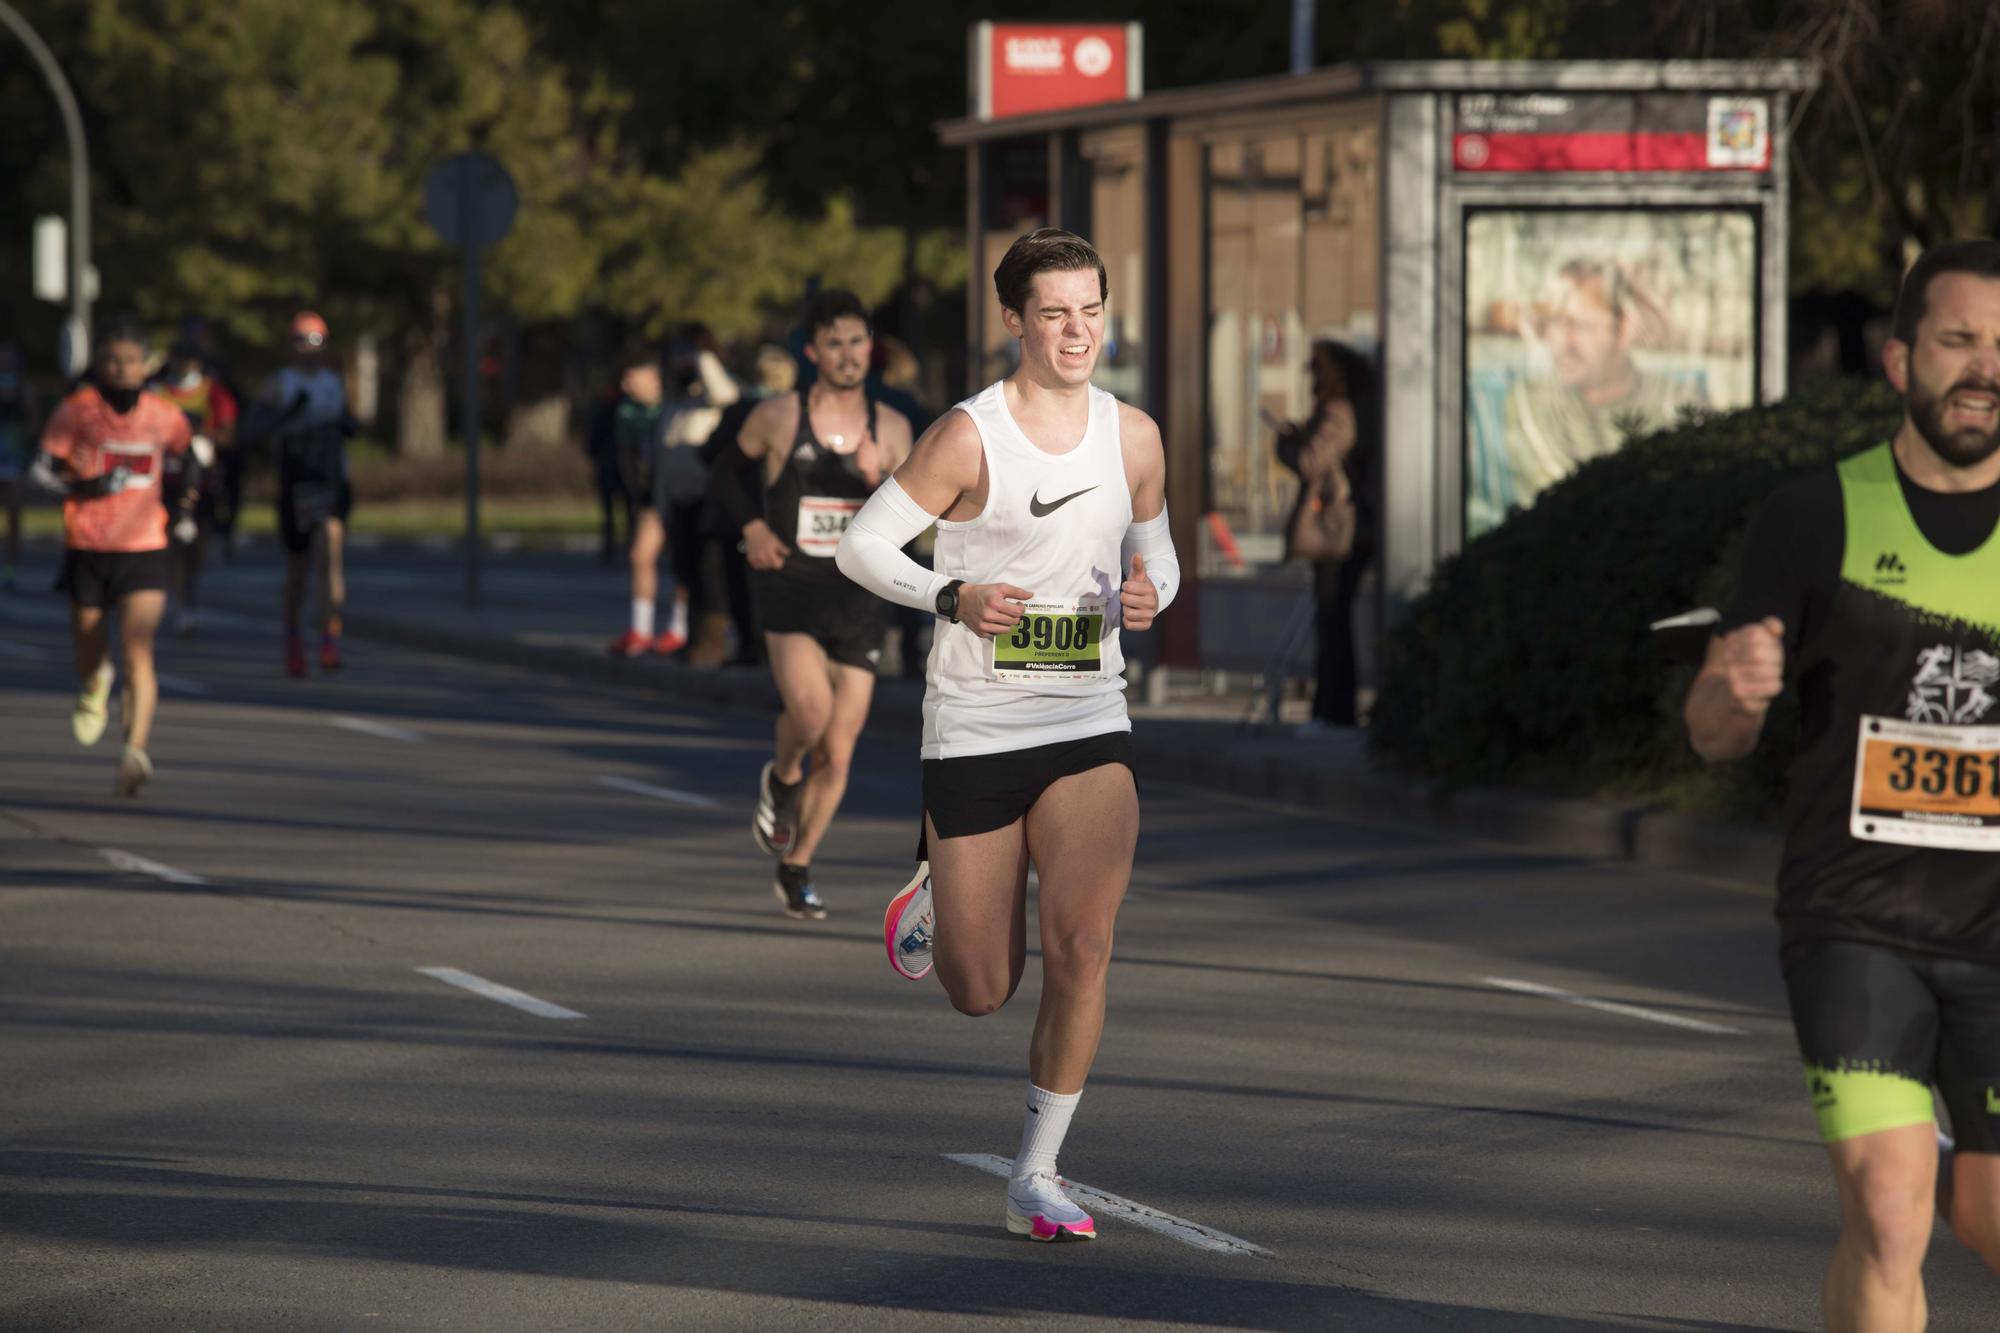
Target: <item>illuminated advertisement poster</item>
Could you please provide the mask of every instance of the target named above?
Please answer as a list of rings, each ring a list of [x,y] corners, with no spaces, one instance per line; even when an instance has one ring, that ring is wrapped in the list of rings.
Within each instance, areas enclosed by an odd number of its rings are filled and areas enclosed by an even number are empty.
[[[1629,437],[1670,425],[1687,409],[1731,409],[1754,402],[1756,347],[1756,237],[1752,217],[1736,211],[1486,210],[1467,216],[1465,249],[1465,535],[1468,540],[1490,530],[1589,459],[1614,451]]]

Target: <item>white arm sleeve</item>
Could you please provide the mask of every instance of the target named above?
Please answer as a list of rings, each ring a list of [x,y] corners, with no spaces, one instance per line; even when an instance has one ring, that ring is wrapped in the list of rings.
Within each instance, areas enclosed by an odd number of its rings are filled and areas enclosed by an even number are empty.
[[[885,600],[921,611],[936,612],[936,595],[951,579],[927,569],[904,553],[902,548],[936,521],[909,496],[892,476],[877,489],[847,527],[835,555],[836,565],[844,576]]]
[[[1171,604],[1180,586],[1181,572],[1171,537],[1167,510],[1163,504],[1162,510],[1155,518],[1129,525],[1121,544],[1121,560],[1129,572],[1132,557],[1136,554],[1144,558],[1148,578],[1159,591],[1159,611],[1165,611]]]

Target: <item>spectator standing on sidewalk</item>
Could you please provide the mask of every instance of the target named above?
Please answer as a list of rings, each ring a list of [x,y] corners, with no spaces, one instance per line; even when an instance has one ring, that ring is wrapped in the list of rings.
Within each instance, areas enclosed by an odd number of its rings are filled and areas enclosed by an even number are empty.
[[[762,483],[757,471],[735,448],[745,421],[761,401],[795,392],[798,380],[798,363],[783,347],[768,343],[758,347],[754,361],[755,378],[747,393],[724,410],[715,429],[701,449],[702,460],[710,469],[710,486],[702,510],[702,528],[710,543],[708,553],[719,561],[735,643],[732,665],[759,666],[763,663],[762,643],[750,591],[749,568],[739,532],[731,523],[719,489],[733,485],[753,492]],[[742,476],[731,475],[729,469],[741,469]]]
[[[656,500],[666,529],[675,581],[675,618],[681,634],[687,637],[691,623],[696,634],[688,656],[691,665],[718,666],[730,656],[727,588],[720,555],[704,530],[703,513],[709,490],[709,465],[704,447],[716,432],[724,412],[741,399],[741,390],[722,364],[718,342],[706,327],[691,324],[682,334],[682,349],[673,361],[671,398],[662,432],[660,461],[656,471]]]
[[[600,505],[600,564],[614,566],[630,546],[635,520],[635,498],[627,489],[621,466],[617,430],[618,408],[625,398],[620,382],[624,368],[619,367],[619,376],[602,387],[592,410],[583,443],[593,469],[593,478]]]
[[[1316,340],[1308,367],[1312,376],[1314,404],[1311,418],[1281,433],[1276,447],[1279,460],[1300,477],[1300,492],[1287,527],[1287,558],[1312,562],[1315,605],[1317,677],[1310,727],[1354,727],[1357,722],[1357,678],[1353,617],[1355,596],[1378,539],[1374,484],[1380,449],[1379,412],[1373,371],[1367,359],[1350,347],[1331,340]]]
[[[636,657],[651,652],[671,653],[685,645],[685,631],[675,637],[671,627],[655,636],[655,610],[658,587],[658,562],[666,537],[660,514],[651,500],[655,490],[654,470],[659,460],[659,442],[666,412],[663,379],[658,351],[651,344],[635,343],[627,348],[620,362],[620,396],[610,410],[610,429],[621,485],[632,504],[629,549],[631,588],[631,617],[627,630],[608,646],[614,656]]]

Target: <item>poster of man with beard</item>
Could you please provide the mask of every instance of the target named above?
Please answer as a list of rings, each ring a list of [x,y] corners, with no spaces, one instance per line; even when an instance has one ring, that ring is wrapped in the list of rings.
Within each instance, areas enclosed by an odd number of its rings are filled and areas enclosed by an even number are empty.
[[[1467,447],[1466,536],[1488,531],[1588,460],[1613,452],[1629,437],[1672,425],[1686,408],[1736,408],[1754,400],[1755,239],[1750,217],[1736,213],[1546,210],[1477,213],[1467,223]]]

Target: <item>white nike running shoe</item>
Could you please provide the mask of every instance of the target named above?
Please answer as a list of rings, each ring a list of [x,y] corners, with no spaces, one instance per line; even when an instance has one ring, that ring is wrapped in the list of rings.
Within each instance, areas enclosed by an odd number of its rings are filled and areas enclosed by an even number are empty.
[[[1065,1194],[1062,1179],[1052,1170],[1041,1170],[1026,1177],[1010,1179],[1006,1223],[1009,1232],[1039,1241],[1054,1241],[1060,1239],[1096,1239],[1094,1219]]]
[[[934,929],[933,897],[928,865],[926,861],[919,863],[913,879],[891,900],[885,912],[884,923],[885,948],[893,968],[906,979],[920,980],[931,972]]]

